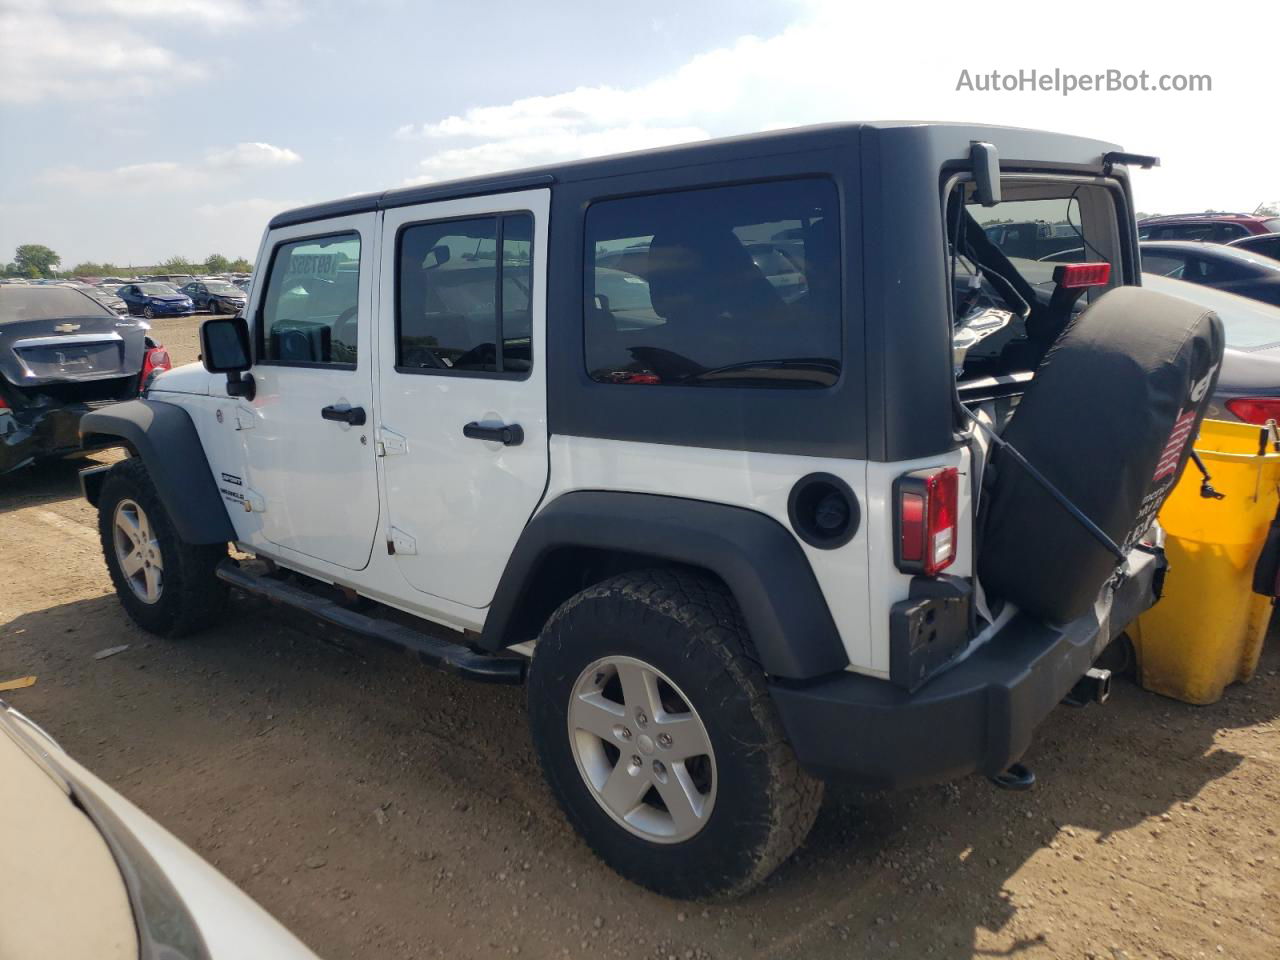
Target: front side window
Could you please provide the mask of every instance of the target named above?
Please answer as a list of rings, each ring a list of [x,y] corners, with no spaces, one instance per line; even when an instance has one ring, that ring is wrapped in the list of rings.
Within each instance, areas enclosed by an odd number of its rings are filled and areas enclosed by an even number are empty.
[[[290,366],[319,364],[354,367],[357,359],[360,235],[345,233],[289,242],[277,245],[271,260],[267,287],[262,301],[260,359]]]
[[[834,385],[841,372],[842,338],[838,201],[834,184],[818,178],[702,189],[597,202],[586,215],[585,361],[592,380],[611,384],[817,388]]]
[[[511,374],[524,377],[532,368],[531,292],[533,219],[526,213],[417,224],[406,228],[400,234],[398,259],[396,368],[408,372]]]

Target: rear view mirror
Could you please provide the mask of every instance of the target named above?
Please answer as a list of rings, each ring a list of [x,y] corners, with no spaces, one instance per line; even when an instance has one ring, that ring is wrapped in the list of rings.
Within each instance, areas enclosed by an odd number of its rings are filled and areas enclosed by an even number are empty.
[[[206,320],[199,329],[203,364],[208,371],[215,373],[238,373],[249,369],[252,365],[248,327],[242,315],[229,318],[217,318]]]
[[[253,365],[248,327],[245,317],[238,315],[230,318],[217,318],[206,320],[200,327],[201,357],[204,366],[209,372],[227,374],[227,392],[229,396],[242,397],[251,401],[256,393],[253,377],[242,375]]]

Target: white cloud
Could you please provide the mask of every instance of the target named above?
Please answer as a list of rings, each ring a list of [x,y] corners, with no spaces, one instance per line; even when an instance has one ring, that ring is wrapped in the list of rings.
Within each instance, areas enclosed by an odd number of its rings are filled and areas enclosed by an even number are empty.
[[[408,178],[407,183],[424,183],[548,163],[627,152],[658,146],[707,139],[708,133],[696,127],[666,127],[630,126],[588,131],[569,130],[512,137],[483,144],[442,150],[421,161],[418,175]]]
[[[301,163],[301,156],[292,150],[265,143],[241,143],[230,147],[210,150],[202,160],[185,164],[172,161],[157,161],[133,164],[102,170],[87,169],[74,165],[64,165],[51,168],[39,176],[39,182],[84,193],[181,191],[204,187],[219,182],[236,179],[249,172]]]
[[[130,23],[149,24],[157,20],[204,29],[234,28],[265,20],[289,20],[301,14],[293,0],[77,0],[4,0],[0,10],[0,102],[31,103],[54,99],[106,99],[147,96],[164,87],[206,78],[210,74],[203,64],[186,58],[134,29]]]
[[[1264,58],[1240,58],[1231,46],[1245,16],[1206,18],[1193,0],[1168,0],[1160,18],[1141,7],[1108,8],[1106,30],[1088,32],[1087,42],[1071,42],[1072,34],[1053,34],[1047,14],[1033,15],[1020,0],[993,0],[956,21],[953,3],[858,5],[839,0],[797,0],[795,22],[770,38],[749,36],[694,57],[676,69],[629,88],[603,84],[493,104],[476,105],[452,115],[400,126],[394,137],[431,144],[415,179],[436,179],[671,142],[673,135],[720,136],[820,122],[901,118],[977,122],[1048,129],[1118,142],[1130,150],[1162,154],[1164,167],[1137,179],[1138,202],[1146,209],[1253,207],[1262,197],[1275,195],[1276,125],[1250,129],[1256,148],[1232,154],[1232,177],[1223,177],[1218,144],[1239,138],[1239,118],[1232,108],[1271,86]],[[1045,92],[977,93],[955,89],[961,70],[1014,72],[1032,68],[1089,74],[1110,70],[1213,74],[1213,93],[1080,93],[1067,97]]]
[[[206,164],[211,167],[230,168],[268,168],[288,166],[301,162],[301,156],[293,150],[262,142],[241,142],[230,148],[212,151],[206,156]]]
[[[202,67],[181,60],[171,52],[122,27],[67,22],[40,10],[25,11],[19,7],[0,11],[0,102],[29,103],[52,98],[98,98],[148,95],[162,82],[170,85],[205,76]]]

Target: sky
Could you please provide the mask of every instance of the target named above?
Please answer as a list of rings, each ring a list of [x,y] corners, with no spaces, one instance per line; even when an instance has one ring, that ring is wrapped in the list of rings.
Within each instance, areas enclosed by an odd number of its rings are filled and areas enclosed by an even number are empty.
[[[149,264],[177,255],[200,261],[212,253],[253,259],[267,219],[282,208],[363,192],[724,135],[841,120],[948,120],[1026,126],[1094,137],[1162,158],[1161,168],[1134,174],[1137,209],[1164,213],[1219,209],[1247,212],[1280,199],[1280,98],[1275,81],[1280,37],[1280,4],[1271,2],[1126,4],[1118,6],[985,2],[861,4],[847,0],[651,0],[641,3],[416,0],[0,0],[0,262],[21,242],[50,245],[68,266],[86,260]],[[1208,74],[1211,91],[985,91],[962,87],[961,77],[1032,70],[1074,73]]]

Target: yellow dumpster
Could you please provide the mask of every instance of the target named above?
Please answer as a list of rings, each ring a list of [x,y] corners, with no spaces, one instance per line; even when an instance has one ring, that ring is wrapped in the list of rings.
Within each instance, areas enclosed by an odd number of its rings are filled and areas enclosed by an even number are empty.
[[[1249,681],[1254,674],[1272,610],[1272,599],[1251,592],[1253,571],[1280,501],[1280,455],[1269,441],[1268,431],[1255,425],[1204,420],[1195,448],[1212,476],[1212,486],[1226,497],[1220,500],[1201,497],[1201,473],[1190,463],[1158,517],[1167,534],[1166,550],[1169,566],[1162,599],[1128,629],[1135,649],[1139,680],[1145,689],[1198,705],[1217,702],[1228,683]]]

